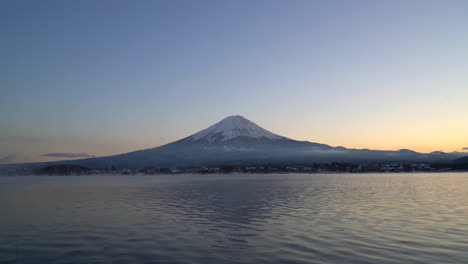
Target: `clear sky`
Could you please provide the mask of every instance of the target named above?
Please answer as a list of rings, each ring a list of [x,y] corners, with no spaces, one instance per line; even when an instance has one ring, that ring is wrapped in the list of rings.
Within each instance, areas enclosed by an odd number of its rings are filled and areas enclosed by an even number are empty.
[[[468,146],[468,0],[447,0],[317,1],[282,0],[182,1],[118,1],[114,0],[46,1],[2,0],[0,8],[0,163],[40,161],[79,157],[88,155],[103,156],[158,146],[192,134],[230,115],[239,114],[271,131],[291,138],[348,147],[394,150],[408,148],[418,151],[459,151]]]

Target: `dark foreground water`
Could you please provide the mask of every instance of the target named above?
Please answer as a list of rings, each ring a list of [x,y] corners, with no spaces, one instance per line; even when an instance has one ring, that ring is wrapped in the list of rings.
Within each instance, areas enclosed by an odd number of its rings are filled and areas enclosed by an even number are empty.
[[[313,263],[468,263],[468,173],[444,174],[392,174],[286,175],[178,175],[154,176],[24,177],[0,177],[0,263]]]

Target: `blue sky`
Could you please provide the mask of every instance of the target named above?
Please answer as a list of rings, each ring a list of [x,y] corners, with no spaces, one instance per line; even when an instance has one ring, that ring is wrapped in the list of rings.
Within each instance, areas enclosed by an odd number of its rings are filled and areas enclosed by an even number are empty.
[[[358,148],[391,149],[410,148],[420,151],[453,151],[468,147],[468,39],[468,1],[460,1],[179,1],[5,1],[0,2],[0,31],[2,38],[0,45],[0,162],[40,161],[57,159],[56,153],[102,156],[157,146],[184,137],[210,125],[229,115],[240,114],[273,132],[297,139]]]

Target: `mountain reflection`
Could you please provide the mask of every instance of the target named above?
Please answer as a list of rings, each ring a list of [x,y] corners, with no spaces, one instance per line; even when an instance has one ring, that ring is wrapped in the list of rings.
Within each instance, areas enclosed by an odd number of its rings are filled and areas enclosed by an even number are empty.
[[[232,177],[216,175],[218,176],[207,176],[201,179],[198,176],[196,180],[187,180],[184,184],[168,181],[162,184],[148,186],[139,192],[136,202],[141,206],[158,211],[165,211],[172,214],[178,214],[193,220],[205,219],[211,222],[235,224],[239,227],[256,225],[261,230],[261,224],[271,218],[270,213],[274,208],[280,207],[291,200],[298,200],[298,192],[292,192],[293,188],[287,185],[283,176],[277,178],[257,176]]]

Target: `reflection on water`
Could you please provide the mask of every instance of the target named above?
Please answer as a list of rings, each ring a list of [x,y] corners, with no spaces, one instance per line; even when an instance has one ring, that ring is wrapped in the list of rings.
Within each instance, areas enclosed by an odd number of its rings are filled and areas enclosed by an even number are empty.
[[[448,174],[272,175],[179,175],[126,177],[120,176],[70,177],[0,177],[0,263],[466,263],[468,256],[468,173],[452,173]]]

